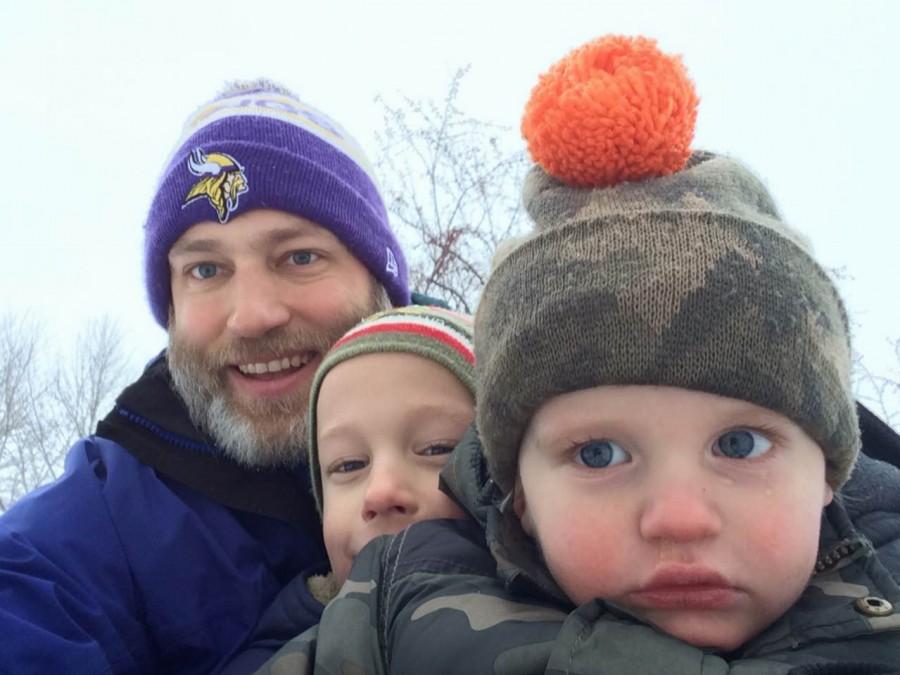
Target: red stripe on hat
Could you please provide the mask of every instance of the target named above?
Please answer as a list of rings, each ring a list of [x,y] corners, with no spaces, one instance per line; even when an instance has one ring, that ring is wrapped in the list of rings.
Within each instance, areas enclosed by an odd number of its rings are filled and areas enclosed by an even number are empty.
[[[360,328],[352,334],[340,339],[333,345],[332,349],[336,349],[342,345],[352,341],[360,337],[371,334],[393,332],[418,334],[437,341],[449,346],[459,353],[468,363],[474,365],[475,361],[474,354],[465,344],[447,333],[432,327],[417,323],[393,322],[388,324],[373,323],[372,325]]]

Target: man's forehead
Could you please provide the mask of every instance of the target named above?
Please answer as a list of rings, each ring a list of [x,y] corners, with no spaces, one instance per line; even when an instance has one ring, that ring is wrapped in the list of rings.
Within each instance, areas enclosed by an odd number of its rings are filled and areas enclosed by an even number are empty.
[[[196,224],[187,229],[172,246],[169,254],[187,253],[197,251],[207,251],[225,248],[255,248],[275,245],[281,242],[300,238],[309,239],[325,239],[331,241],[339,241],[329,230],[309,220],[296,215],[278,211],[260,210],[246,213],[224,224],[214,221],[204,221]]]

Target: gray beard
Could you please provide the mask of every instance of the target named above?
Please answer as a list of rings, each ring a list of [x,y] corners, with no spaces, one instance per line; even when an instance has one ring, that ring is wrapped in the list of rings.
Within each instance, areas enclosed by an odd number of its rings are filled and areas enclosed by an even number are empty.
[[[264,433],[259,423],[244,412],[235,408],[225,391],[218,387],[211,389],[196,374],[193,365],[185,367],[178,357],[173,360],[170,346],[169,360],[171,375],[176,391],[184,401],[194,425],[208,434],[223,453],[244,466],[256,468],[292,467],[304,462],[306,456],[308,411],[304,402],[297,410],[285,405],[286,401],[274,402],[265,413],[267,417],[282,420],[282,430],[277,433]]]
[[[311,350],[323,355],[348,330],[368,315],[392,305],[380,284],[375,284],[375,289],[365,304],[349,308],[329,326],[300,329],[287,327],[276,329],[261,338],[236,338],[227,346],[213,351],[191,345],[177,335],[175,316],[170,311],[168,361],[175,391],[185,403],[192,423],[210,436],[223,453],[240,464],[252,468],[294,467],[307,461],[309,390],[300,391],[278,400],[240,399],[233,394],[226,375],[229,364],[250,362],[263,353],[285,353]]]

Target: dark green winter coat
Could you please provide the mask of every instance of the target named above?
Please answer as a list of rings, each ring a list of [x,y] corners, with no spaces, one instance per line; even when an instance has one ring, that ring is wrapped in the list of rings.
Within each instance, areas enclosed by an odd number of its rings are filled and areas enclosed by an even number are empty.
[[[467,521],[434,521],[419,523],[396,535],[378,539],[362,550],[340,595],[327,606],[320,625],[285,645],[261,673],[396,674],[485,673],[520,675],[528,673],[739,675],[900,673],[900,468],[862,455],[852,479],[824,513],[817,571],[803,595],[785,615],[741,648],[727,654],[697,648],[680,641],[599,600],[574,608],[549,576],[529,538],[523,534],[515,517],[503,510],[483,469],[477,440],[472,433],[457,449],[442,478],[473,518]]]

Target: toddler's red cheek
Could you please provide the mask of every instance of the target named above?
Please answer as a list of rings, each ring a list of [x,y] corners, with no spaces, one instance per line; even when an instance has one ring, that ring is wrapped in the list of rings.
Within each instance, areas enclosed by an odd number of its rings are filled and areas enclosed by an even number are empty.
[[[812,539],[807,528],[798,528],[796,523],[790,519],[771,513],[768,517],[758,519],[756,523],[748,528],[746,539],[752,549],[746,553],[751,561],[756,561],[756,568],[770,567],[775,568],[794,560],[815,555],[815,543],[810,543]]]
[[[596,520],[569,521],[542,537],[541,545],[545,559],[548,563],[555,578],[573,599],[579,603],[595,597],[612,596],[616,591],[612,580],[624,581],[627,577],[627,566],[623,560],[624,541],[620,533],[611,532],[598,525]]]

